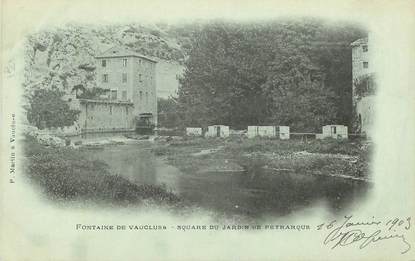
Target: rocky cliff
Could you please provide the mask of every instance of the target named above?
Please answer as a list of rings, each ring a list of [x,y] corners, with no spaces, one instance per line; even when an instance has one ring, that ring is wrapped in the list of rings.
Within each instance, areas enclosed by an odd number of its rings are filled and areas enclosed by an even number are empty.
[[[157,88],[159,97],[166,97],[175,93],[178,85],[177,76],[181,74],[183,68],[182,63],[185,58],[185,52],[182,47],[187,39],[179,35],[169,25],[156,25],[152,24],[144,25],[133,24],[129,25],[95,26],[84,26],[70,24],[62,27],[48,28],[28,36],[26,47],[25,88],[29,93],[34,89],[51,88],[58,88],[70,92],[75,85],[81,84],[88,88],[96,87],[94,56],[114,46],[120,46],[153,58],[159,61],[157,68]]]

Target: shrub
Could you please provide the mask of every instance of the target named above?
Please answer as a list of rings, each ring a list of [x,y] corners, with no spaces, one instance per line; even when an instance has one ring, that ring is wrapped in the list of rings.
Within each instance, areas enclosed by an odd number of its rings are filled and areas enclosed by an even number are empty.
[[[80,111],[70,109],[69,105],[64,101],[62,99],[64,92],[54,89],[50,90],[43,89],[37,90],[29,97],[29,106],[27,109],[27,118],[30,123],[41,129],[45,127],[49,128],[52,127],[56,127],[71,126],[77,118]]]

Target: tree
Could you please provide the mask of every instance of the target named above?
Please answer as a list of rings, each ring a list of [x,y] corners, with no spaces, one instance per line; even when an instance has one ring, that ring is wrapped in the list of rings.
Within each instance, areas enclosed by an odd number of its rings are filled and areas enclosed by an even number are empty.
[[[108,90],[110,89],[105,89],[97,87],[94,87],[90,89],[85,88],[82,84],[77,84],[79,85],[75,85],[72,89],[72,93],[74,90],[77,98],[86,99],[98,99],[100,95],[104,94],[110,91]],[[78,92],[81,91],[81,93]]]
[[[178,127],[178,120],[179,116],[178,113],[177,102],[175,98],[171,97],[167,98],[169,99],[159,98],[157,103],[158,109],[158,124],[159,126],[169,128]]]
[[[188,52],[188,58],[185,63],[186,69],[180,82],[178,104],[181,120],[186,125],[195,125],[224,124],[243,129],[248,125],[268,124],[272,125],[287,124],[299,131],[313,131],[320,128],[322,124],[335,123],[349,124],[351,116],[351,62],[350,43],[365,34],[361,29],[348,25],[332,26],[314,19],[293,20],[256,24],[243,24],[218,22],[202,26],[197,30],[193,31],[191,48]]]
[[[86,92],[86,88],[81,84],[77,84],[79,85],[75,85],[72,89],[72,92],[75,91],[75,94],[78,99],[79,95],[78,92],[81,91],[81,93],[85,93]]]
[[[182,119],[187,125],[200,126],[211,124],[225,124],[242,127],[249,122],[255,123],[264,116],[264,108],[263,97],[260,87],[266,80],[264,72],[265,65],[264,60],[269,59],[265,53],[266,49],[262,48],[263,41],[258,41],[254,31],[250,31],[238,24],[229,24],[217,23],[203,28],[200,33],[195,35],[186,65],[186,69],[183,77],[180,81],[179,96],[179,108],[182,114]],[[252,106],[252,100],[258,101]],[[264,53],[258,53],[262,49]]]
[[[313,132],[318,130],[322,125],[332,123],[336,118],[336,105],[334,92],[324,86],[325,75],[318,66],[312,63],[310,59],[302,53],[298,53],[285,57],[278,62],[275,62],[271,68],[269,77],[267,82],[264,86],[264,90],[267,94],[271,121],[283,125],[289,125],[293,130]]]
[[[35,90],[33,94],[29,98],[29,106],[27,109],[27,118],[30,123],[41,129],[45,127],[49,128],[52,127],[56,127],[71,126],[76,120],[78,115],[81,111],[70,109],[69,105],[61,99],[65,92],[54,89],[49,90],[45,89],[41,89],[39,90]]]

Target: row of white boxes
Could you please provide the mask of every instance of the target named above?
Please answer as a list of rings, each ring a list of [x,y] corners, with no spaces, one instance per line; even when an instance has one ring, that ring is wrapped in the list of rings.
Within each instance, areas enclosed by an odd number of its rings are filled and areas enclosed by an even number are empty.
[[[206,133],[205,132],[205,137],[229,137],[229,132],[230,134],[229,127],[230,126],[220,125],[211,125],[213,126],[208,126],[208,129]],[[203,132],[202,128],[198,127],[190,127],[186,128],[186,135],[189,136],[203,136]]]
[[[277,126],[248,126],[248,130],[247,134],[248,138],[259,137],[277,137],[277,132],[280,139],[285,140],[290,139],[290,130],[289,126],[278,126],[278,132],[277,131]],[[348,127],[344,125],[326,125],[322,127],[322,133],[318,134],[315,134],[317,140],[318,139],[332,138],[337,139],[348,139]],[[304,133],[292,133],[295,134],[304,135]]]
[[[247,133],[247,138],[262,137],[276,137],[278,133],[279,139],[285,140],[290,139],[290,126],[248,126]],[[347,126],[341,125],[326,125],[322,127],[322,134],[316,134],[317,139],[331,138],[340,139],[348,139],[348,130]],[[229,126],[221,125],[213,125],[208,127],[206,134],[205,132],[205,137],[229,137],[230,131]],[[186,128],[186,136],[203,136],[203,132],[202,128]]]
[[[276,137],[278,132],[280,139],[289,139],[290,135],[290,131],[288,126],[279,126],[279,131],[277,132],[277,126],[248,126],[247,137],[252,138],[257,136],[264,137]],[[205,137],[229,137],[230,131],[229,126],[221,125],[214,125],[208,126],[208,130],[205,134]],[[193,128],[188,127],[186,130],[186,136],[203,136],[202,128]]]

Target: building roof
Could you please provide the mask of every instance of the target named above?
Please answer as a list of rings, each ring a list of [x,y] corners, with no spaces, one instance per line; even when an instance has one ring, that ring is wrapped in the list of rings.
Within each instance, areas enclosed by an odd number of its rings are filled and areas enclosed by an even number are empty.
[[[368,42],[368,38],[366,37],[364,38],[362,38],[358,39],[350,44],[352,47],[359,46],[365,44],[369,43]]]
[[[96,58],[105,58],[124,57],[136,57],[148,60],[149,61],[156,63],[157,61],[155,60],[135,52],[121,47],[116,46],[109,49],[108,49],[95,57]]]

